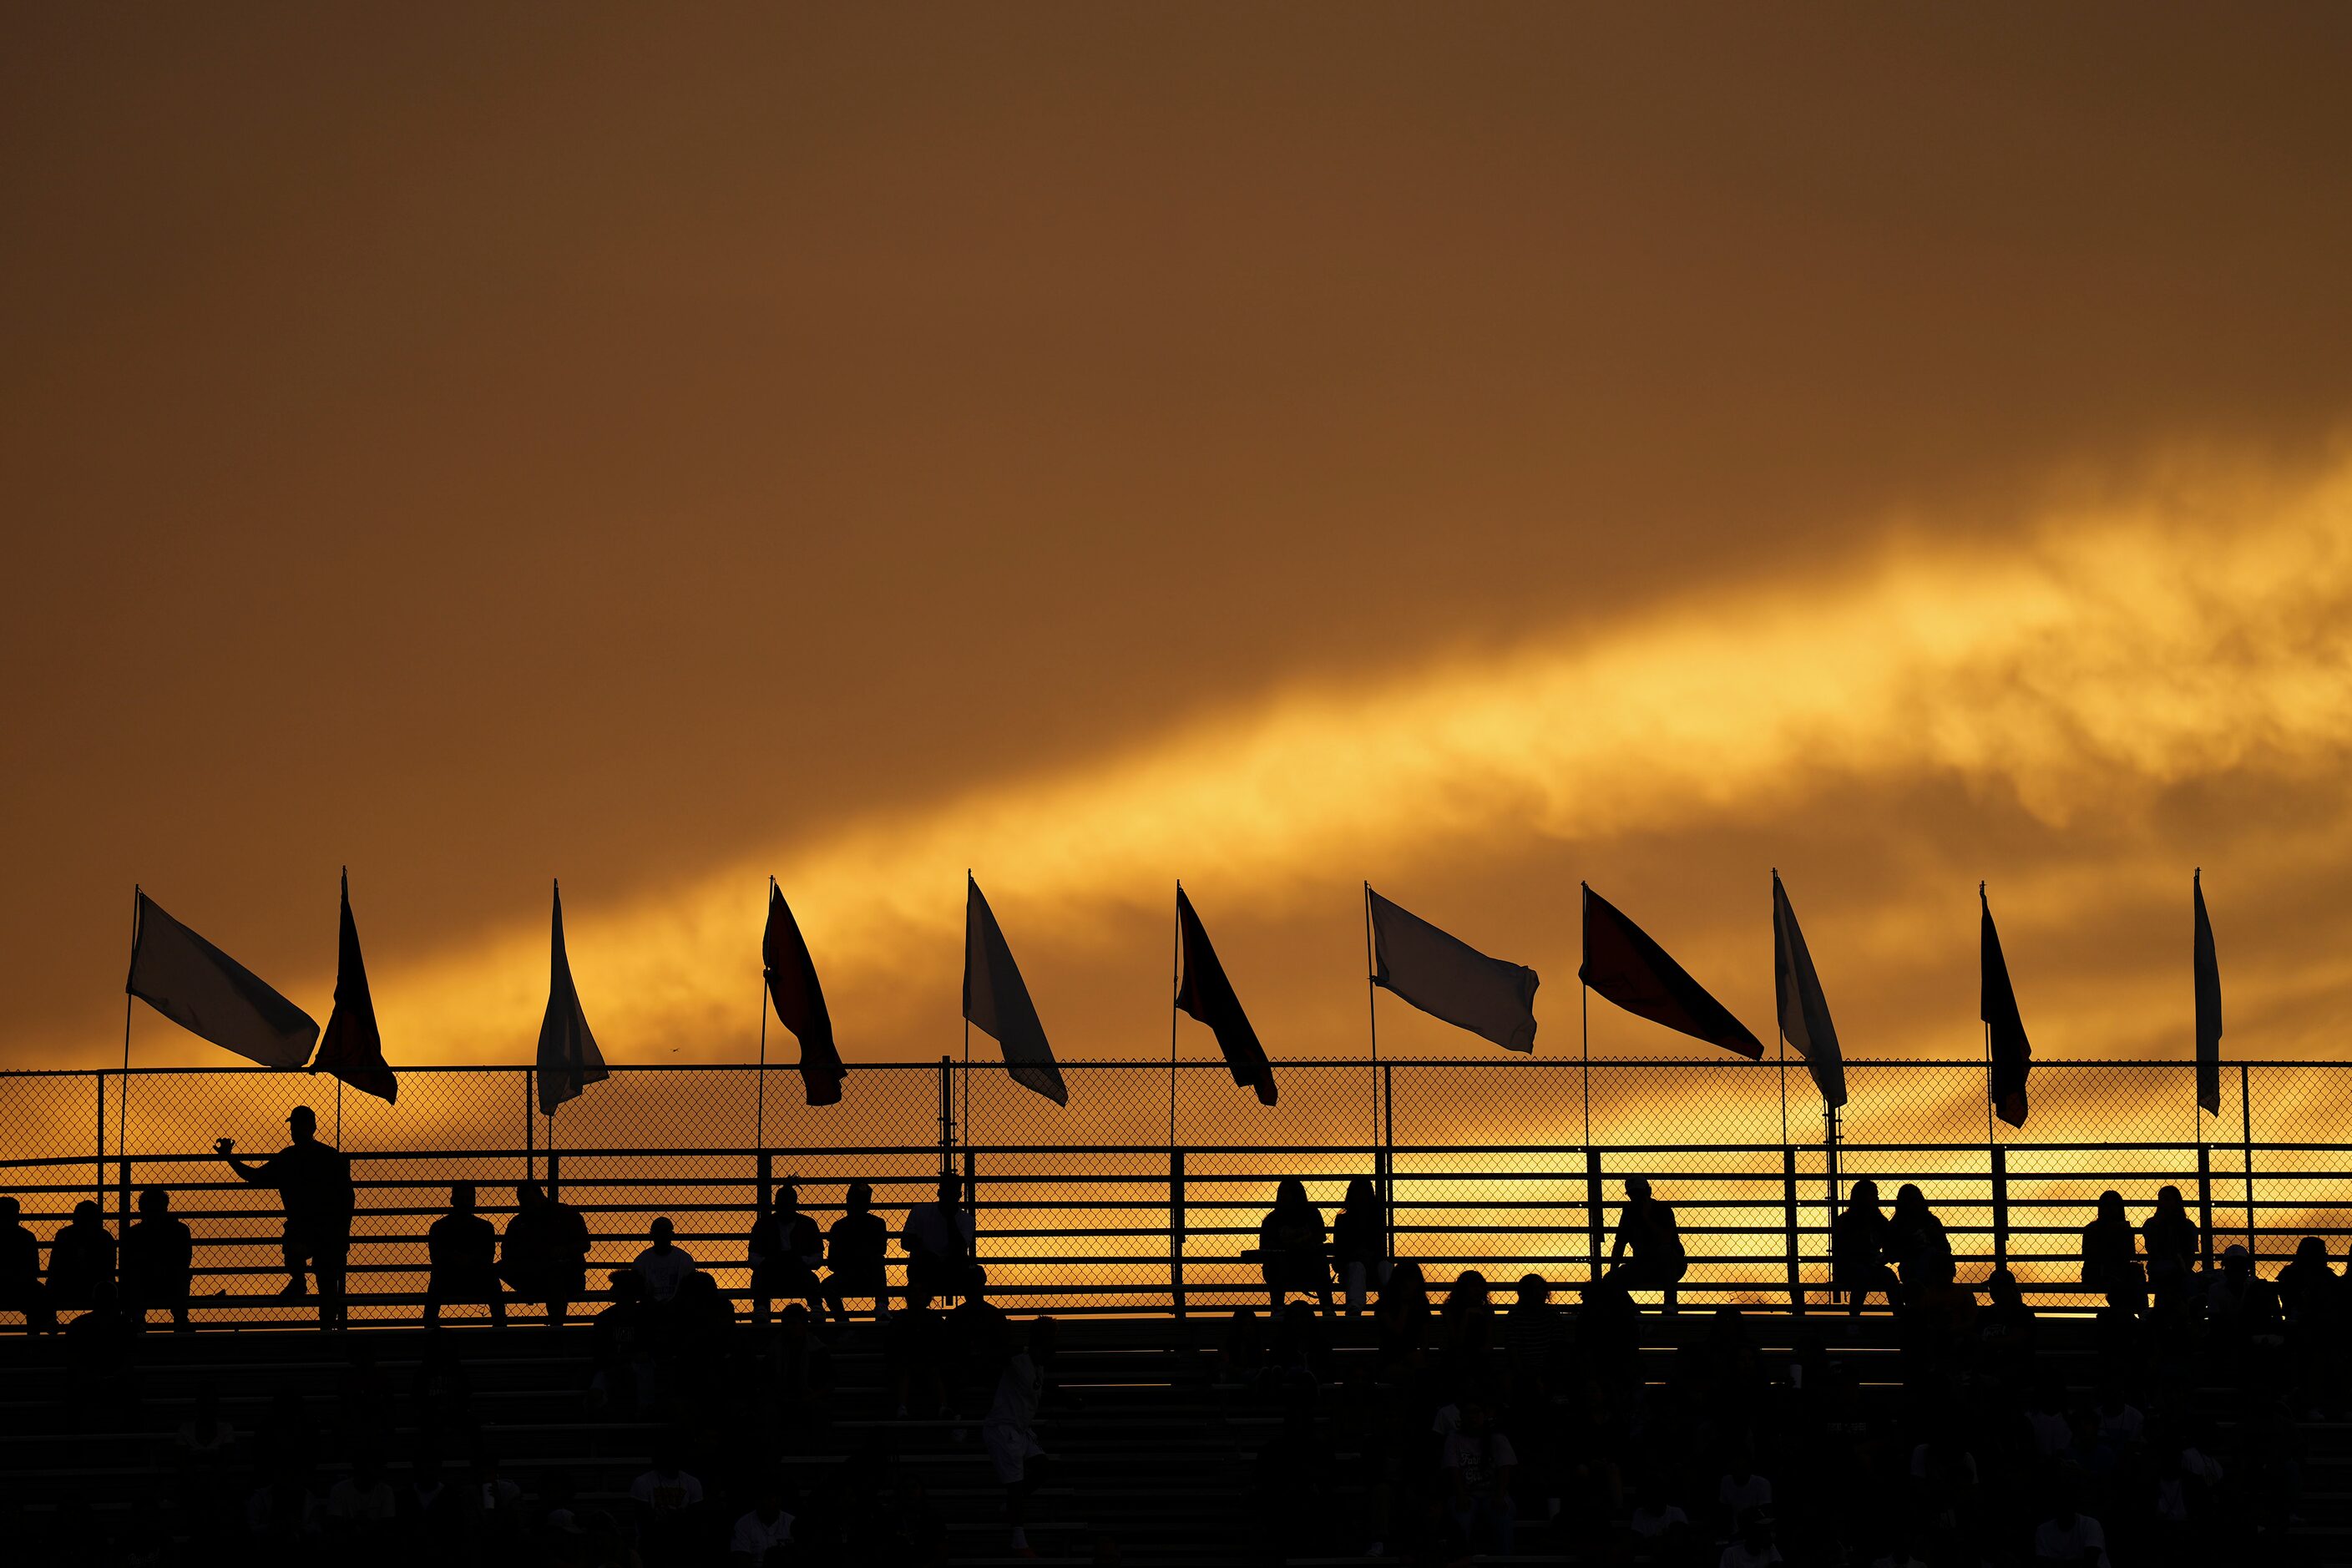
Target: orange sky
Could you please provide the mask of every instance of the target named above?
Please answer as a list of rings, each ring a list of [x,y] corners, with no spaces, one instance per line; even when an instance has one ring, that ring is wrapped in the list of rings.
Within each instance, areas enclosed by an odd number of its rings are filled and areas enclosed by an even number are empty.
[[[2036,1049],[2051,1055],[2187,1052],[2189,868],[2206,868],[2236,1055],[2333,1055],[2352,986],[2352,207],[2345,12],[1923,12],[1394,7],[854,9],[291,8],[219,14],[19,6],[0,16],[0,1062],[77,1066],[115,1060],[132,882],[325,1017],[345,863],[393,1058],[525,1060],[544,996],[547,878],[562,875],[582,995],[614,1060],[739,1059],[755,1048],[763,878],[781,876],[814,945],[852,1059],[957,1049],[962,870],[977,869],[1065,1055],[1164,1052],[1171,879],[1182,875],[1276,1057],[1362,1049],[1360,880],[1541,975],[1539,1053],[1575,1049],[1575,885],[1589,878],[1769,1034],[1769,868],[1784,872],[1853,1054],[1975,1051],[1975,881],[1989,879]],[[1596,1012],[1596,1049],[1680,1053],[1654,1026]],[[1384,1048],[1484,1048],[1391,1005]],[[141,1060],[219,1056],[146,1014]]]

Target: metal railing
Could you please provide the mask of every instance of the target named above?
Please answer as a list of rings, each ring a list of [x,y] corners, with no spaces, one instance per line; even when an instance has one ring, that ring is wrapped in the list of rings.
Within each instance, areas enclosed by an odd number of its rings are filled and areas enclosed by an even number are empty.
[[[352,1155],[360,1195],[350,1265],[355,1317],[413,1318],[424,1278],[424,1229],[459,1180],[481,1186],[484,1214],[503,1220],[518,1180],[550,1182],[590,1219],[594,1269],[625,1267],[658,1214],[673,1217],[682,1245],[735,1294],[746,1290],[743,1240],[757,1203],[780,1181],[796,1179],[807,1211],[829,1222],[851,1181],[870,1181],[886,1216],[928,1196],[944,1167],[971,1179],[990,1293],[1010,1303],[1064,1311],[1203,1311],[1265,1300],[1248,1250],[1278,1180],[1299,1175],[1328,1216],[1351,1177],[1376,1176],[1387,1195],[1395,1256],[1418,1260],[1438,1285],[1472,1268],[1502,1284],[1528,1271],[1571,1286],[1605,1263],[1624,1177],[1643,1174],[1679,1215],[1691,1265],[1681,1295],[1693,1309],[1730,1300],[1817,1308],[1830,1301],[1827,1226],[1852,1181],[1917,1182],[1950,1231],[1965,1279],[2007,1265],[2042,1305],[2082,1306],[2076,1238],[2102,1190],[2122,1191],[2137,1219],[2162,1184],[2179,1185],[2216,1246],[2241,1241],[2270,1263],[2311,1234],[2340,1251],[2352,1228],[2352,1144],[2329,1142],[2352,1077],[2331,1063],[2233,1064],[2237,1126],[2196,1119],[2187,1063],[2037,1063],[2035,1121],[1985,1139],[1981,1062],[1852,1062],[1843,1137],[1808,1141],[1793,1129],[1822,1127],[1801,1071],[1788,1074],[1787,1140],[1776,1065],[1725,1061],[1475,1061],[1284,1063],[1280,1106],[1262,1109],[1214,1063],[1068,1062],[1071,1105],[1057,1109],[979,1066],[888,1063],[855,1068],[842,1106],[806,1108],[792,1069],[735,1067],[620,1068],[549,1121],[532,1113],[529,1068],[404,1068],[398,1107],[346,1093],[338,1116],[331,1080],[244,1068],[0,1074],[0,1177],[44,1242],[77,1200],[97,1198],[118,1227],[141,1186],[164,1185],[197,1236],[197,1321],[215,1324],[309,1321],[310,1310],[272,1295],[282,1276],[274,1195],[237,1181],[208,1149],[224,1133],[254,1152],[278,1146],[286,1107],[308,1102]],[[2271,1142],[2251,1138],[2250,1117],[2276,1128]]]

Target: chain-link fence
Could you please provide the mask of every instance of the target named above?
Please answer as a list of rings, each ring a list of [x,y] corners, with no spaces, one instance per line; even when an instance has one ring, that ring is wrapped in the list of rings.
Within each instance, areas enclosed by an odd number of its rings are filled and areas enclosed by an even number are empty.
[[[1685,1300],[1822,1304],[1829,1298],[1828,1221],[1853,1180],[1918,1184],[1950,1229],[1967,1279],[2004,1262],[2045,1305],[2079,1305],[2079,1236],[2101,1191],[2117,1189],[2137,1215],[2163,1184],[2178,1185],[2218,1246],[2240,1241],[2273,1264],[2305,1236],[2352,1237],[2352,1144],[2332,1142],[2352,1075],[2334,1063],[2250,1063],[2227,1069],[2221,1115],[2199,1116],[2188,1063],[2039,1062],[2025,1130],[1988,1120],[1981,1061],[1850,1062],[1850,1103],[1832,1129],[1801,1066],[1733,1061],[1504,1061],[1285,1062],[1278,1106],[1263,1107],[1213,1062],[1065,1062],[1070,1104],[1057,1107],[983,1066],[882,1063],[853,1068],[840,1106],[806,1107],[795,1072],[744,1067],[621,1068],[550,1119],[535,1113],[530,1068],[404,1068],[396,1107],[310,1077],[240,1068],[0,1074],[0,1176],[44,1245],[79,1201],[95,1201],[117,1233],[142,1187],[163,1185],[196,1236],[199,1322],[309,1321],[309,1310],[274,1297],[284,1279],[274,1194],[239,1181],[211,1150],[219,1136],[257,1154],[281,1144],[286,1110],[306,1102],[352,1161],[360,1195],[350,1265],[355,1316],[413,1318],[424,1278],[424,1233],[457,1181],[478,1184],[483,1212],[503,1223],[519,1181],[550,1181],[589,1218],[597,1270],[626,1266],[658,1214],[673,1217],[679,1243],[734,1293],[746,1289],[745,1237],[762,1191],[790,1178],[822,1225],[838,1215],[848,1183],[869,1181],[887,1218],[929,1197],[943,1169],[969,1178],[991,1293],[1018,1306],[1109,1312],[1219,1309],[1264,1299],[1251,1249],[1277,1181],[1296,1174],[1328,1216],[1355,1176],[1379,1178],[1397,1257],[1417,1259],[1439,1285],[1473,1268],[1501,1282],[1530,1271],[1566,1285],[1605,1265],[1624,1177],[1643,1173],[1677,1213],[1690,1258]]]

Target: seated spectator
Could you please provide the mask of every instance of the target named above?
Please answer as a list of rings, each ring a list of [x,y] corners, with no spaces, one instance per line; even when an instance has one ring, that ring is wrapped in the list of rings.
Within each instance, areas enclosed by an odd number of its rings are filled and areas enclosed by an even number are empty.
[[[1636,1175],[1624,1181],[1625,1200],[1612,1251],[1610,1278],[1627,1291],[1651,1288],[1660,1290],[1663,1314],[1672,1316],[1676,1312],[1678,1285],[1687,1269],[1686,1252],[1673,1209],[1654,1197],[1649,1181]]]
[[[446,1479],[439,1455],[429,1452],[419,1457],[412,1468],[407,1483],[395,1491],[397,1533],[410,1553],[430,1557],[462,1552],[472,1524],[472,1511],[463,1492]]]
[[[1341,1208],[1332,1223],[1331,1258],[1339,1277],[1349,1317],[1360,1316],[1364,1310],[1370,1293],[1383,1284],[1388,1269],[1387,1216],[1375,1184],[1369,1177],[1358,1176],[1349,1183]]]
[[[2136,1304],[2144,1291],[2145,1282],[2137,1255],[2137,1238],[2126,1215],[2121,1193],[2110,1189],[2100,1194],[2095,1218],[2081,1232],[2081,1282],[2088,1292],[2103,1297],[2123,1296]]]
[[[1321,1310],[1328,1314],[1332,1304],[1325,1226],[1320,1211],[1310,1202],[1303,1182],[1296,1177],[1284,1180],[1277,1187],[1275,1205],[1263,1220],[1259,1230],[1258,1259],[1270,1300],[1270,1311],[1279,1316],[1290,1293],[1296,1291],[1315,1296]]]
[[[1456,1531],[1472,1551],[1508,1555],[1514,1552],[1515,1515],[1510,1486],[1517,1459],[1509,1438],[1494,1430],[1494,1411],[1484,1399],[1473,1397],[1461,1403],[1459,1427],[1444,1439],[1441,1463],[1450,1484],[1450,1510]]]
[[[2154,1209],[2142,1227],[2148,1280],[2159,1310],[2169,1310],[2187,1299],[2203,1265],[2204,1237],[2199,1224],[2187,1214],[2181,1191],[2169,1184],[2158,1189]]]
[[[1870,1294],[1879,1293],[1891,1311],[1895,1304],[1896,1279],[1887,1261],[1893,1234],[1889,1221],[1880,1209],[1876,1183],[1865,1177],[1853,1183],[1845,1209],[1832,1222],[1831,1246],[1832,1282],[1846,1294],[1849,1313],[1859,1317]]]
[[[1528,1273],[1517,1281],[1515,1303],[1504,1316],[1502,1336],[1508,1370],[1514,1382],[1535,1395],[1559,1390],[1565,1384],[1570,1348],[1568,1321],[1551,1303],[1549,1282],[1539,1274]]]
[[[163,1310],[170,1313],[175,1332],[190,1331],[190,1291],[193,1268],[193,1236],[187,1225],[170,1213],[170,1194],[162,1186],[149,1186],[141,1191],[138,1206],[141,1217],[126,1229],[121,1245],[122,1298],[133,1328],[144,1329],[150,1310]]]
[[[771,1209],[757,1215],[746,1240],[754,1325],[765,1325],[770,1301],[780,1299],[803,1302],[811,1313],[822,1312],[824,1303],[815,1269],[824,1262],[824,1239],[814,1219],[799,1211],[797,1187],[788,1182],[776,1188]]]
[[[1977,1321],[1977,1335],[1981,1366],[1988,1375],[2013,1385],[2032,1370],[2039,1332],[2037,1321],[2012,1271],[1998,1267],[1989,1274],[1983,1287],[1990,1304]]]
[[[576,1209],[546,1195],[535,1182],[516,1186],[517,1209],[501,1237],[499,1271],[501,1279],[521,1300],[543,1301],[550,1325],[562,1325],[570,1305],[586,1295],[586,1261],[592,1246],[583,1217]]]
[[[961,1184],[950,1176],[940,1179],[933,1203],[910,1206],[905,1217],[898,1239],[908,1257],[908,1286],[910,1300],[918,1290],[930,1300],[960,1297],[969,1286],[971,1270],[976,1256],[976,1232],[971,1216],[961,1205]]]
[[[68,1225],[60,1228],[52,1239],[48,1272],[48,1300],[58,1311],[89,1309],[96,1305],[100,1283],[112,1289],[116,1283],[116,1243],[95,1200],[77,1202]]]
[[[2325,1242],[2316,1237],[2305,1237],[2301,1240],[2292,1260],[2281,1269],[2276,1285],[2283,1310],[2289,1323],[2326,1322],[2336,1313],[2343,1280],[2332,1268]]]
[[[705,1496],[702,1482],[681,1466],[677,1438],[665,1435],[652,1444],[651,1467],[633,1479],[628,1493],[636,1510],[638,1527],[648,1560],[659,1562],[679,1556],[689,1537]]]
[[[1675,1561],[1685,1557],[1695,1525],[1685,1510],[1672,1500],[1672,1495],[1661,1477],[1653,1474],[1641,1480],[1628,1522],[1638,1552],[1654,1561]]]
[[[674,1242],[674,1225],[667,1215],[655,1218],[650,1227],[650,1244],[637,1254],[632,1264],[644,1286],[646,1299],[657,1307],[666,1307],[675,1300],[687,1277],[697,1270],[695,1260]]]
[[[1752,1518],[1758,1510],[1769,1510],[1774,1501],[1771,1480],[1756,1471],[1750,1456],[1743,1448],[1736,1452],[1730,1465],[1718,1482],[1716,1500],[1726,1534],[1738,1534],[1746,1520]]]
[[[329,1490],[326,1511],[331,1534],[348,1538],[356,1537],[372,1529],[392,1525],[397,1515],[396,1494],[384,1475],[381,1462],[372,1454],[363,1454],[355,1460],[351,1473],[335,1481]]]
[[[1484,1372],[1484,1362],[1495,1341],[1495,1319],[1489,1285],[1482,1272],[1465,1268],[1457,1277],[1440,1311],[1439,1330],[1443,1349],[1461,1366],[1461,1374],[1476,1375]]]
[[[1380,1290],[1374,1314],[1379,1352],[1382,1363],[1390,1364],[1418,1359],[1430,1343],[1433,1313],[1424,1275],[1419,1264],[1410,1259],[1397,1260]]]
[[[427,1228],[428,1277],[423,1319],[427,1326],[436,1325],[444,1304],[485,1304],[495,1326],[505,1326],[506,1311],[497,1270],[498,1234],[492,1223],[476,1213],[476,1188],[471,1183],[457,1183],[449,1189],[449,1210]]]
[[[0,1311],[16,1311],[24,1317],[27,1332],[55,1331],[56,1318],[42,1275],[38,1239],[22,1224],[20,1201],[14,1195],[0,1195]]]
[[[895,1416],[905,1420],[911,1413],[936,1414],[946,1408],[948,1352],[945,1322],[927,1290],[910,1289],[907,1306],[889,1319],[885,1332],[885,1366],[896,1392]]]
[[[1785,1561],[1775,1544],[1773,1522],[1768,1510],[1759,1509],[1747,1516],[1719,1558],[1719,1568],[1768,1568]]]
[[[2052,1512],[2036,1527],[2033,1536],[2033,1557],[2040,1563],[2078,1564],[2084,1568],[2109,1568],[2104,1531],[2098,1521],[2079,1511],[2072,1486],[2061,1485]]]
[[[1025,1530],[1030,1500],[1043,1483],[1047,1457],[1034,1432],[1034,1416],[1048,1389],[1050,1366],[1055,1342],[1055,1322],[1050,1316],[1031,1320],[1023,1346],[1007,1359],[998,1377],[994,1394],[982,1426],[982,1438],[1005,1495],[1005,1516],[1010,1528],[1010,1547],[1015,1556],[1034,1555]]]
[[[762,1480],[754,1507],[736,1520],[730,1545],[730,1558],[754,1568],[771,1568],[772,1561],[779,1568],[786,1561],[794,1517],[784,1510],[782,1486],[772,1478]]]
[[[853,1319],[847,1304],[852,1300],[872,1299],[874,1321],[878,1325],[886,1319],[887,1289],[886,1262],[888,1236],[887,1223],[872,1212],[873,1188],[866,1182],[852,1183],[845,1193],[845,1212],[828,1232],[824,1304],[845,1327]]]
[[[629,1411],[652,1395],[656,1336],[652,1313],[645,1296],[643,1278],[635,1268],[612,1272],[608,1277],[613,1302],[596,1316],[592,1324],[592,1376],[588,1394],[592,1405]]]

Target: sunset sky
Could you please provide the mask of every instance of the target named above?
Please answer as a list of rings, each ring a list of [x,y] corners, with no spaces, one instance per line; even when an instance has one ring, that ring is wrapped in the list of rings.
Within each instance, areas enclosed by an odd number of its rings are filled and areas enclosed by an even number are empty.
[[[2037,1054],[2188,1056],[2190,872],[2200,865],[2218,933],[2231,1057],[2337,1057],[2352,1000],[2352,10],[2276,6],[2252,27],[2218,9],[1418,6],[1289,6],[11,8],[0,14],[0,1066],[100,1066],[118,1060],[133,883],[325,1020],[344,865],[393,1061],[528,1061],[546,994],[549,879],[559,876],[584,1008],[613,1061],[745,1060],[757,1049],[765,878],[793,902],[851,1061],[957,1051],[965,868],[984,887],[1065,1057],[1165,1054],[1173,879],[1181,876],[1276,1060],[1364,1049],[1362,883],[1540,976],[1538,1056],[1577,1050],[1577,884],[1590,879],[1770,1041],[1770,868],[1783,873],[1852,1056],[1976,1053],[1977,881],[1987,879]],[[1383,1051],[1483,1053],[1484,1043],[1384,1003]],[[1652,1024],[1595,1008],[1596,1052],[1706,1055]],[[231,1060],[142,1009],[139,1061]]]

